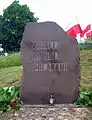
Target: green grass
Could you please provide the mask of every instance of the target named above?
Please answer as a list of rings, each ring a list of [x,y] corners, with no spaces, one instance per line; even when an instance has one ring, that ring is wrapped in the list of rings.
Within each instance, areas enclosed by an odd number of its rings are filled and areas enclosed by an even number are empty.
[[[20,53],[13,53],[15,54],[11,54],[7,56],[0,57],[0,68],[10,67],[19,66],[21,65]]]
[[[80,50],[81,62],[81,89],[85,89],[84,88],[88,89],[92,89],[92,50],[82,50],[81,52]]]
[[[9,86],[7,85],[11,86],[9,85],[15,85],[19,84],[22,76],[22,67],[20,66],[15,66],[15,67],[1,68],[0,69],[0,86]]]
[[[0,86],[15,85],[19,84],[20,81],[22,76],[22,69],[21,64],[20,55],[19,53],[15,53],[15,54],[10,55],[6,57],[0,57]],[[81,84],[80,88],[82,89],[87,88],[85,89],[89,89],[91,88],[92,90],[92,50],[82,50],[80,51],[81,61],[81,79],[80,86]]]

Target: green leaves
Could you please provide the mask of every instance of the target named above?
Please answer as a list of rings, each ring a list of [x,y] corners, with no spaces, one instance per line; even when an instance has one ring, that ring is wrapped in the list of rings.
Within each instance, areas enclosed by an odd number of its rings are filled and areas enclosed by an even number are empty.
[[[80,105],[92,106],[92,90],[85,90],[81,91],[76,102],[73,104]]]
[[[23,103],[20,98],[20,93],[19,95],[20,91],[20,87],[16,86],[12,86],[8,87],[1,87],[0,90],[0,111],[4,112],[9,111],[13,109],[14,110],[19,110],[20,106],[24,104]],[[79,105],[81,105],[92,106],[92,90],[84,90],[80,91],[80,93],[77,100],[76,100],[74,104]]]
[[[19,1],[15,0],[14,2],[3,11],[3,15],[0,16],[0,43],[2,43],[4,47],[5,50],[10,51],[18,51],[20,47],[20,43],[22,39],[22,33],[23,35],[25,25],[29,22],[37,22],[38,18],[34,17],[34,13],[30,11],[29,7],[26,5],[21,5],[20,6]]]
[[[0,88],[0,111],[5,112],[12,109],[16,109],[15,110],[19,109],[20,105],[24,103],[20,100],[19,91],[20,91],[20,87],[12,86],[9,87],[6,87]]]
[[[86,43],[92,43],[92,37],[88,37],[86,40]]]

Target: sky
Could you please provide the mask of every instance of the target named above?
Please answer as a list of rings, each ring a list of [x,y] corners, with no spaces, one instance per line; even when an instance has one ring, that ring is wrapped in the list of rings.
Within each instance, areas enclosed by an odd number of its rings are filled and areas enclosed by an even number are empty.
[[[73,26],[75,24],[80,24],[82,27],[83,30],[87,25],[92,23],[92,0],[19,0],[20,4],[27,4],[31,11],[35,13],[35,16],[39,18],[39,22],[48,21],[53,21],[60,25],[64,30],[65,30],[71,26]],[[10,5],[14,0],[2,0],[0,4],[0,14],[4,13],[3,12],[3,8],[4,9]]]

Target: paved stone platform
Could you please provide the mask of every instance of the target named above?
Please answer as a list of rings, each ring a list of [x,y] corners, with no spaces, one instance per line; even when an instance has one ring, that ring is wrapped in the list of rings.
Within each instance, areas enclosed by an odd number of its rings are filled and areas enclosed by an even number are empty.
[[[84,107],[77,106],[73,105],[57,105],[53,106],[43,105],[25,105],[21,107],[20,111],[14,112],[12,113],[14,114],[10,114],[11,117],[7,119],[7,116],[6,119],[2,119],[4,118],[0,119],[1,120],[92,120],[92,116],[90,112],[90,115],[89,112],[88,108]]]

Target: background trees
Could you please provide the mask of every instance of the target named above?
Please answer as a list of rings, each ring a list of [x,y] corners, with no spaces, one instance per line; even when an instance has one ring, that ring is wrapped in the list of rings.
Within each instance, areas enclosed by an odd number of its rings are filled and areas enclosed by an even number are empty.
[[[15,0],[12,4],[3,11],[3,15],[0,15],[0,44],[3,44],[3,48],[8,51],[18,51],[20,47],[20,43],[22,38],[22,33],[23,35],[24,28],[27,22],[37,22],[38,18],[36,17],[34,17],[34,13],[31,11],[30,10],[28,6],[26,5],[21,5],[20,6],[19,1]]]

